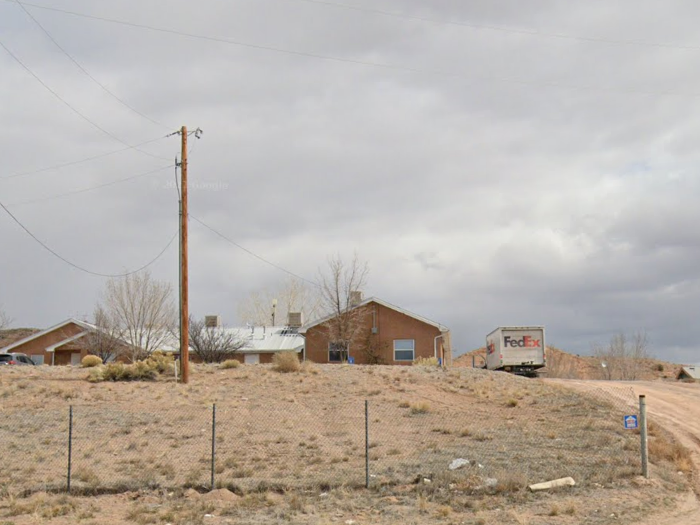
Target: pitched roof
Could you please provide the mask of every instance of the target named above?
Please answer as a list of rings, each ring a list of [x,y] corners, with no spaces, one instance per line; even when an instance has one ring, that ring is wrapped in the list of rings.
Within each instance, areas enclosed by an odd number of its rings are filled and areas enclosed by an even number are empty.
[[[403,314],[426,324],[436,327],[442,332],[448,332],[449,330],[446,326],[426,318],[413,313],[409,311],[375,297],[371,297],[350,308],[350,310],[356,309],[371,303],[375,303]],[[303,334],[309,329],[325,322],[336,316],[331,314],[317,320],[302,327],[299,332]]]
[[[4,348],[0,349],[0,352],[10,352],[14,349],[28,342],[47,334],[60,329],[70,324],[75,324],[87,331],[93,330],[97,327],[89,323],[72,318],[70,318],[64,321],[46,329],[38,332],[19,340]]]
[[[232,333],[236,338],[246,342],[246,346],[237,351],[240,353],[267,353],[283,351],[294,351],[299,352],[304,348],[305,340],[303,336],[287,327],[276,326],[278,327],[253,326],[247,327],[215,328],[215,330],[220,330],[228,333]],[[175,334],[167,339],[162,346],[161,350],[167,352],[179,352],[179,340]],[[189,350],[193,351],[191,345]]]
[[[678,379],[684,374],[696,380],[700,380],[700,366],[685,366],[681,368],[678,374]]]

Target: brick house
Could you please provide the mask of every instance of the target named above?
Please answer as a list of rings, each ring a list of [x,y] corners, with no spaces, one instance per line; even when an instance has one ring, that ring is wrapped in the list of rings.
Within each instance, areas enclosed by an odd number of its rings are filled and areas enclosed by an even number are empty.
[[[13,352],[26,354],[37,364],[62,365],[79,365],[83,356],[87,355],[87,350],[78,343],[80,339],[97,328],[91,324],[71,318],[56,325],[23,338],[0,350],[0,352]]]
[[[381,300],[373,297],[357,303],[348,310],[353,312],[355,322],[357,326],[349,343],[340,343],[332,340],[332,324],[336,316],[329,316],[302,327],[299,332],[306,336],[305,351],[305,358],[316,363],[336,363],[351,361],[357,364],[376,364],[409,365],[416,359],[436,357],[446,364],[450,364],[452,360],[451,351],[450,333],[447,327]]]

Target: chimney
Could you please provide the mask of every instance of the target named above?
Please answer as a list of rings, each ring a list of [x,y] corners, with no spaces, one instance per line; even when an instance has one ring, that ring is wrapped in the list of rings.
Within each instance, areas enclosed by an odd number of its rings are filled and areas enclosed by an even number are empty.
[[[208,315],[206,316],[205,317],[205,327],[208,328],[220,328],[222,324],[221,321],[221,316],[217,315]]]
[[[288,320],[287,324],[289,328],[293,328],[297,329],[303,326],[303,312],[288,312]]]
[[[354,307],[359,305],[363,300],[363,292],[361,291],[351,291],[349,301],[350,307]]]

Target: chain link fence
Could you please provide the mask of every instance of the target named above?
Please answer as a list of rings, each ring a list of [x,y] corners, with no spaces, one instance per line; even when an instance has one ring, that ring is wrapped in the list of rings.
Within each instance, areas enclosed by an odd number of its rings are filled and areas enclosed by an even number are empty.
[[[410,403],[370,397],[365,401],[339,402],[328,405],[282,401],[273,404],[244,399],[241,403],[200,406],[160,406],[77,405],[61,410],[6,411],[0,421],[0,447],[3,451],[0,480],[24,491],[116,492],[135,489],[194,487],[200,491],[219,486],[241,491],[263,488],[312,488],[321,490],[340,485],[358,487],[447,482],[458,484],[466,490],[478,490],[485,487],[516,487],[571,475],[579,485],[605,484],[640,472],[640,447],[638,434],[623,428],[623,415],[636,414],[634,390],[593,388],[585,397],[562,388],[553,395],[516,395],[495,412],[492,403],[472,404],[467,409],[437,397],[414,397]]]

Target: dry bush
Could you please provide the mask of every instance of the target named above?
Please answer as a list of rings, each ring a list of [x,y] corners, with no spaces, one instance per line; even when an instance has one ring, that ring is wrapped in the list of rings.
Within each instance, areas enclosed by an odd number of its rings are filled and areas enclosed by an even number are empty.
[[[650,457],[654,462],[662,461],[666,461],[673,464],[679,471],[686,473],[692,471],[692,460],[690,450],[685,447],[681,444],[677,442],[667,440],[665,437],[660,436],[653,439],[649,440],[648,447]]]
[[[80,365],[84,368],[90,368],[98,366],[103,364],[102,360],[99,356],[93,355],[86,355],[82,360]]]
[[[237,368],[241,366],[241,362],[235,359],[230,359],[223,362],[220,367],[222,369],[233,369]]]
[[[439,366],[439,360],[435,357],[423,358],[425,357],[419,357],[411,363],[415,366],[435,367]]]
[[[424,414],[430,412],[430,405],[426,402],[419,402],[415,403],[411,403],[410,408],[411,414]]]
[[[272,362],[274,370],[282,373],[297,372],[301,369],[301,364],[296,353],[292,351],[286,351],[284,352],[279,352],[274,354]]]
[[[148,367],[163,375],[166,374],[174,374],[174,370],[175,366],[174,362],[174,358],[172,354],[165,354],[159,351],[155,351],[144,361]]]

